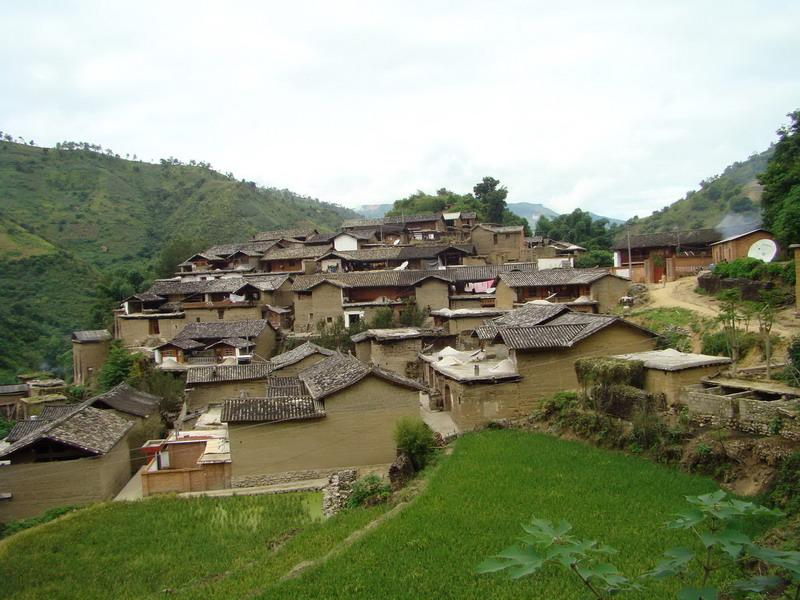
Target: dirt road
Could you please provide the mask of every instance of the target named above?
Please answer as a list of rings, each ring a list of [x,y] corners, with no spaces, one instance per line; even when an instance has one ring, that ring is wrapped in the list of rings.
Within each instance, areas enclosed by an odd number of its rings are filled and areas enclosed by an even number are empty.
[[[650,284],[649,289],[651,301],[647,308],[680,307],[695,311],[705,317],[716,318],[719,313],[719,303],[713,298],[695,293],[696,281],[695,277],[686,277],[665,285],[657,284]],[[775,323],[771,332],[788,338],[800,334],[800,318],[795,317],[795,307],[790,307],[779,312]]]

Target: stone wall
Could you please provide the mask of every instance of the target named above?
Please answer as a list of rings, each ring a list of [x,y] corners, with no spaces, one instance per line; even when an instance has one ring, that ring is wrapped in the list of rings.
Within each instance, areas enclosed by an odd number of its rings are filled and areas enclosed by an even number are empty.
[[[795,441],[800,441],[800,400],[788,401],[779,400],[771,401],[762,401],[749,396],[749,392],[722,395],[719,387],[705,388],[700,384],[684,388],[683,399],[688,410],[690,419],[698,424],[730,428],[743,432],[761,435],[777,435]]]
[[[329,478],[328,484],[323,490],[323,514],[327,517],[333,516],[345,507],[352,492],[352,485],[356,481],[358,474],[354,468],[335,472]]]

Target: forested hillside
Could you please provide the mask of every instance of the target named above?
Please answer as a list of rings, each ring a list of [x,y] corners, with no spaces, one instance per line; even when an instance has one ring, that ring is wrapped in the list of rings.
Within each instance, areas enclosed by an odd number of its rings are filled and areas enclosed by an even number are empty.
[[[734,163],[726,168],[721,174],[701,181],[699,190],[689,192],[682,198],[645,218],[634,218],[630,222],[634,227],[633,231],[644,233],[684,229],[720,227],[725,228],[759,221],[761,213],[761,198],[762,188],[757,178],[765,169],[775,149],[771,148],[763,152],[754,154],[744,161]]]
[[[331,231],[344,219],[358,216],[353,211],[292,193],[288,190],[268,189],[218,173],[205,164],[184,165],[171,158],[155,164],[123,159],[115,155],[82,149],[83,145],[67,144],[59,148],[45,148],[0,141],[0,299],[0,382],[10,381],[20,369],[53,368],[67,363],[68,337],[70,330],[98,325],[91,320],[98,282],[105,281],[110,287],[121,270],[132,281],[150,277],[163,249],[179,242],[185,247],[246,239],[256,231],[300,225]]]

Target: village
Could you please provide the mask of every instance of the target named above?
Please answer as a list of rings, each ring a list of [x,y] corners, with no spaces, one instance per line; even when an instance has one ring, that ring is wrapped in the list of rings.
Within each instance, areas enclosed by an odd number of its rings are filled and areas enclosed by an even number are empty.
[[[110,353],[122,351],[180,383],[180,403],[167,409],[163,398],[123,382],[78,402],[67,402],[64,380],[22,378],[18,384],[0,386],[0,412],[17,423],[0,443],[0,522],[22,519],[62,505],[145,498],[160,494],[226,494],[328,489],[342,478],[374,474],[394,480],[404,468],[392,433],[402,419],[423,420],[443,446],[465,432],[526,420],[556,394],[583,389],[576,364],[593,358],[641,364],[640,394],[661,400],[657,410],[701,424],[724,424],[736,430],[768,435],[781,420],[780,437],[800,442],[800,424],[790,408],[800,399],[800,389],[736,373],[731,358],[669,348],[658,333],[627,317],[638,301],[635,290],[657,289],[680,279],[703,277],[714,265],[746,257],[753,247],[777,248],[773,236],[762,228],[746,228],[735,234],[698,230],[621,237],[615,245],[614,267],[575,268],[574,261],[586,250],[570,241],[526,236],[522,227],[477,222],[475,212],[440,213],[345,221],[335,233],[302,228],[257,233],[252,239],[201,249],[181,262],[176,273],[125,299],[113,313],[113,329],[72,332],[73,382],[91,391]],[[776,251],[800,264],[800,245]]]

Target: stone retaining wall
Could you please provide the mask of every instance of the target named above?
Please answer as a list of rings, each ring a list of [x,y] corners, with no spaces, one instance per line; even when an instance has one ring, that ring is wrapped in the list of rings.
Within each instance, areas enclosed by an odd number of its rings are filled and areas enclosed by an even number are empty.
[[[722,396],[720,387],[705,388],[700,384],[684,388],[682,398],[689,412],[690,419],[698,424],[729,428],[760,435],[777,435],[795,441],[800,441],[800,400],[790,401],[779,400],[771,401],[762,401],[748,396],[749,392],[744,392]]]

